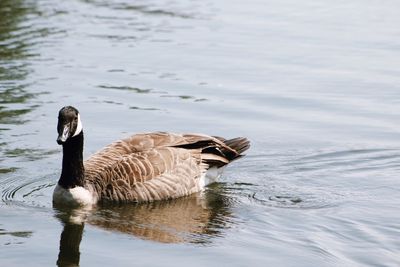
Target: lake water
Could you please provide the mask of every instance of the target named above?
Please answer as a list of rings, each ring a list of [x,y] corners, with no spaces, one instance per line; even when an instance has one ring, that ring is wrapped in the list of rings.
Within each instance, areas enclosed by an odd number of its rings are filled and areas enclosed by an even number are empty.
[[[167,266],[400,266],[400,21],[398,1],[317,1],[271,0],[229,1],[79,0],[63,1],[37,0],[0,0],[0,193],[0,266],[7,266]],[[85,158],[112,141],[134,133],[152,131],[197,132],[228,137],[247,136],[253,144],[246,157],[229,165],[219,183],[210,186],[204,193],[172,201],[138,205],[109,205],[78,214],[52,209],[51,197],[60,173],[62,152],[56,141],[57,110],[66,105],[74,105],[80,110],[85,130]],[[68,218],[85,218],[85,225],[71,224]]]

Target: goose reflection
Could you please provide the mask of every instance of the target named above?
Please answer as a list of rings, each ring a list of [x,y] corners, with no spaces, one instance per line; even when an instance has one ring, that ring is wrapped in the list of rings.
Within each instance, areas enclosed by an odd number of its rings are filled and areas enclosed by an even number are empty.
[[[58,266],[78,266],[80,257],[79,247],[81,242],[85,223],[106,230],[129,234],[144,240],[149,240],[162,243],[187,243],[206,244],[211,243],[214,238],[222,235],[224,229],[228,228],[232,224],[233,220],[232,214],[230,210],[230,201],[227,197],[212,190],[208,190],[205,192],[196,194],[183,198],[165,201],[137,204],[104,204],[92,210],[78,209],[70,209],[58,207],[54,207],[56,211],[56,216],[64,225],[60,240],[60,250],[57,263]]]
[[[79,248],[83,233],[84,225],[83,223],[76,224],[72,223],[65,223],[63,231],[60,238],[60,249],[57,262],[57,266],[79,266],[80,257],[80,253]]]

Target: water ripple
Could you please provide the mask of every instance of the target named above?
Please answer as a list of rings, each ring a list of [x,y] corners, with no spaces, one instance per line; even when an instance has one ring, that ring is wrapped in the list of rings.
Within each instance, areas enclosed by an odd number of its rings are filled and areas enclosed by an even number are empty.
[[[286,163],[285,165],[292,171],[295,169],[300,172],[315,171],[333,171],[343,173],[368,171],[374,169],[376,170],[383,169],[387,170],[391,168],[398,168],[400,165],[397,160],[400,158],[400,150],[396,149],[351,149],[349,150],[337,151],[316,153],[308,156],[301,157]]]
[[[166,16],[179,18],[186,19],[193,19],[197,17],[196,15],[191,12],[177,11],[177,9],[169,6],[164,7],[160,6],[155,6],[160,3],[145,2],[133,4],[132,3],[120,2],[116,1],[114,2],[99,0],[85,0],[85,2],[89,3],[96,6],[106,7],[117,10],[122,11],[120,10],[129,11],[134,11],[140,13],[144,15],[161,16]]]
[[[119,90],[130,91],[141,94],[146,93],[150,93],[155,90],[149,89],[143,89],[135,87],[127,86],[120,86],[104,85],[100,85],[97,87],[104,89],[110,89]]]
[[[1,193],[1,198],[3,202],[8,203],[12,203],[15,205],[27,206],[42,207],[49,207],[51,202],[51,195],[52,189],[55,185],[55,182],[50,180],[51,176],[32,179],[27,179],[23,177],[17,176],[12,176],[7,179],[3,180],[0,185]]]
[[[370,185],[371,179],[377,179],[377,185],[381,184],[377,175],[382,171],[396,173],[400,166],[398,160],[400,156],[400,150],[393,149],[370,148],[372,149],[356,149],[329,151],[296,151],[285,153],[274,153],[250,155],[243,160],[236,163],[235,173],[231,169],[227,169],[225,189],[230,195],[237,196],[239,200],[244,201],[248,200],[253,203],[271,207],[286,208],[312,209],[327,208],[343,204],[347,202],[371,198],[373,194],[378,194],[380,187],[376,186],[372,191]],[[330,182],[335,178],[335,184]],[[230,183],[231,179],[237,183]],[[370,177],[367,181],[365,175]],[[246,170],[245,174],[240,172]]]
[[[6,246],[16,244],[22,244],[25,242],[21,241],[21,238],[29,238],[32,236],[33,232],[34,231],[8,231],[5,229],[1,229],[0,227],[0,237],[3,236],[8,236],[11,238],[6,239],[5,243],[2,244]]]

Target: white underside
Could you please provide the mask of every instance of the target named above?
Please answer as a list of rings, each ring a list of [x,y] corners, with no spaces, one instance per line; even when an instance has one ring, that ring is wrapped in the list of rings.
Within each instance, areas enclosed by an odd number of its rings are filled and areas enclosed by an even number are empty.
[[[96,203],[96,199],[94,198],[92,193],[88,190],[84,188],[79,186],[74,188],[68,189],[63,188],[59,185],[57,185],[53,193],[53,203],[61,205],[76,206],[87,206],[92,205]]]
[[[206,186],[215,182],[217,182],[217,181],[222,174],[223,171],[225,167],[217,168],[218,167],[213,167],[209,169],[200,177],[199,184],[200,189],[203,190]]]

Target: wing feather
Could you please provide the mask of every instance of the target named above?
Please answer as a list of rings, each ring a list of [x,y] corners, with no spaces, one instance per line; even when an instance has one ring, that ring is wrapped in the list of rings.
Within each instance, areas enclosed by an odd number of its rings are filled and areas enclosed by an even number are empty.
[[[96,153],[85,162],[85,178],[87,186],[92,188],[98,199],[124,202],[131,201],[148,201],[175,198],[191,194],[200,190],[199,179],[210,166],[220,167],[241,156],[241,152],[248,148],[248,140],[243,138],[227,140],[222,138],[198,134],[175,134],[162,132],[138,134],[113,143]],[[240,152],[231,147],[240,148]]]
[[[88,183],[99,182],[101,187],[99,199],[109,200],[122,202],[131,201],[149,201],[174,198],[191,194],[199,190],[198,181],[201,175],[206,169],[206,165],[201,164],[200,151],[190,151],[185,149],[165,147],[166,148],[156,148],[146,151],[130,154],[123,157],[109,165],[103,167],[101,171],[89,170],[90,176],[86,178]]]

